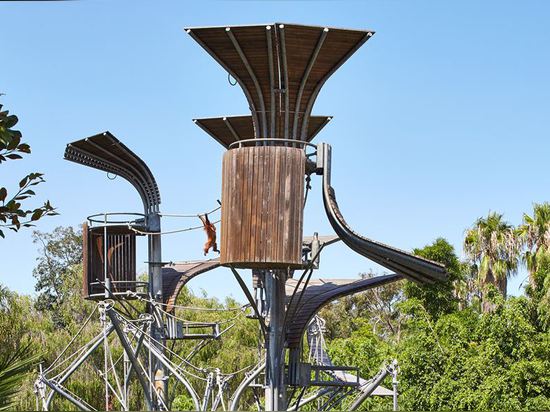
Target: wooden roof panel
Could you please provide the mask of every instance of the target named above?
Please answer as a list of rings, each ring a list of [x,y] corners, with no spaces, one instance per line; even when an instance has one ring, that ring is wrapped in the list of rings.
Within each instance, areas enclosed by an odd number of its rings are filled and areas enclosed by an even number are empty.
[[[253,139],[255,135],[251,116],[246,115],[244,116],[232,116],[213,118],[194,119],[193,121],[208,134],[227,149],[231,143],[241,140],[249,139]],[[308,132],[306,141],[311,141],[333,117],[327,116],[312,116],[308,125]]]
[[[319,91],[324,83],[373,33],[372,31],[325,28],[324,27],[277,23],[269,25],[191,28],[186,31],[221,64],[240,84],[249,102],[255,126],[255,137],[290,138],[306,140],[310,131],[308,124],[312,108]]]

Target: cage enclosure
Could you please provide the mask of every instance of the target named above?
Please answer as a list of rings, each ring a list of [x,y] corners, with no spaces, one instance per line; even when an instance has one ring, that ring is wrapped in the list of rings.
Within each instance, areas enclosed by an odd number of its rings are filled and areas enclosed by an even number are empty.
[[[125,221],[119,218],[123,216],[135,216],[140,214],[130,214],[110,213],[90,216],[83,225],[83,295],[86,299],[95,300],[102,300],[108,297],[119,296],[123,295],[128,299],[147,295],[148,282],[136,280],[136,239],[144,229],[145,218],[141,218]]]

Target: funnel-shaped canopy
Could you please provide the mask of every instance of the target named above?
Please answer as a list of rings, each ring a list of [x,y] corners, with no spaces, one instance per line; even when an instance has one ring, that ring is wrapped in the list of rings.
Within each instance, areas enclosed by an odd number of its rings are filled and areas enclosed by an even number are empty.
[[[254,137],[259,138],[265,137],[304,140],[308,139],[310,115],[314,103],[321,88],[327,79],[371,36],[374,32],[277,23],[270,25],[262,25],[227,27],[212,27],[190,28],[185,30],[220,64],[232,75],[242,88],[250,106],[254,128]]]
[[[247,115],[243,116],[238,116],[211,118],[194,119],[193,121],[202,129],[222,145],[227,148],[234,142],[242,140],[255,138],[252,116]],[[308,131],[305,141],[311,141],[332,118],[328,116],[311,116],[308,126]]]

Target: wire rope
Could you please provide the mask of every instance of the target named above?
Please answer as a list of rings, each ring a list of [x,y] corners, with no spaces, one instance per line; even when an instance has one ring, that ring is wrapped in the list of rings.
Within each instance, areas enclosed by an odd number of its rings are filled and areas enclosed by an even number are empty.
[[[162,217],[166,217],[187,218],[194,218],[198,217],[202,215],[209,215],[221,209],[221,206],[219,206],[214,209],[210,211],[202,213],[192,214],[178,214],[160,213],[158,214]]]
[[[201,229],[203,229],[203,225],[174,230],[161,232],[153,232],[143,231],[132,227],[131,223],[128,222],[128,228],[136,233],[143,235],[164,235],[184,232]],[[220,220],[216,220],[218,221],[212,222],[212,224],[216,224],[222,221]]]
[[[185,364],[198,371],[203,373],[207,370],[198,367],[189,362],[173,351],[164,344],[154,338],[148,334],[147,336],[150,341],[152,341],[168,351],[170,353],[184,362]],[[205,379],[192,374],[188,371],[180,367],[179,369],[184,372],[190,374],[190,375],[199,379]],[[135,326],[128,322],[127,325],[134,329],[134,332],[140,333],[141,331],[137,330]],[[166,360],[175,365],[177,365],[168,359]],[[125,318],[121,317],[124,322],[126,322]],[[157,349],[152,349],[155,350]]]
[[[52,363],[49,368],[48,368],[43,372],[45,372],[49,371],[52,367],[61,357],[80,334],[84,328],[90,320],[96,311],[98,307],[96,305],[94,308],[83,324],[79,329],[75,336],[72,338],[62,351]]]
[[[136,298],[147,303],[153,304],[161,306],[170,306],[174,308],[193,311],[218,312],[240,311],[245,308],[251,306],[248,303],[239,307],[233,308],[215,308],[201,307],[178,305],[169,305],[168,303],[158,302],[151,298],[146,299],[133,292],[132,291],[131,296]]]

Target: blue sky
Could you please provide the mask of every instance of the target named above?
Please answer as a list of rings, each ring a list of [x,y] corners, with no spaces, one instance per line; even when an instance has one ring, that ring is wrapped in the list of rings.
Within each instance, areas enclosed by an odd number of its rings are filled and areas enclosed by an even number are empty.
[[[61,215],[40,222],[38,229],[48,231],[59,225],[78,225],[90,214],[106,211],[141,211],[139,197],[123,179],[108,180],[106,174],[61,160],[67,143],[108,129],[145,160],[155,175],[162,194],[164,213],[193,213],[212,209],[220,196],[222,148],[192,123],[191,118],[246,113],[247,107],[241,89],[228,85],[226,73],[183,31],[183,27],[281,22],[373,29],[377,33],[324,86],[313,113],[335,117],[316,139],[333,145],[333,182],[343,212],[351,226],[364,235],[406,249],[422,246],[443,235],[462,253],[463,230],[491,210],[500,212],[515,225],[534,203],[550,200],[548,171],[550,94],[550,25],[550,3],[543,1],[314,1],[115,1],[87,0],[71,2],[0,2],[0,88],[2,104],[20,118],[19,128],[34,151],[26,160],[1,165],[2,185],[16,185],[20,176],[31,171],[44,171],[47,182],[39,187],[37,200],[50,199]],[[33,293],[36,250],[29,230],[0,241],[0,282],[19,292]],[[354,277],[359,273],[379,267],[337,244],[323,253],[318,277]],[[166,236],[163,241],[163,260],[200,259],[204,234],[200,231]],[[191,282],[191,287],[219,297],[230,295],[242,297],[230,272],[220,269]],[[323,210],[318,179],[314,179],[305,217],[305,233],[332,234]],[[164,220],[164,230],[196,225],[197,221]],[[510,283],[510,292],[517,295],[523,272]]]

